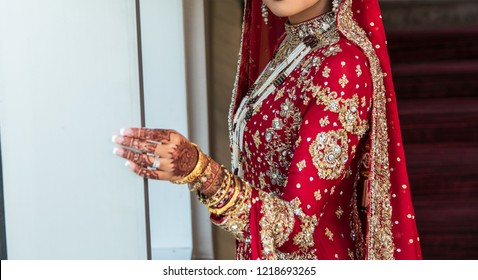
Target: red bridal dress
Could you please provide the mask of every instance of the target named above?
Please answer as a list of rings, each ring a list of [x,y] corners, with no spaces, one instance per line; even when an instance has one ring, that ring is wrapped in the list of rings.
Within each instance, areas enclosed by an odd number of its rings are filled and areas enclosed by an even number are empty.
[[[210,215],[213,223],[230,232],[237,238],[237,259],[421,259],[421,253],[408,180],[384,32],[377,0],[366,1],[344,0],[332,11],[306,22],[291,26],[269,13],[269,21],[266,25],[260,15],[261,1],[249,0],[246,4],[238,73],[230,113],[230,132],[234,174],[244,182],[243,198],[232,213]]]

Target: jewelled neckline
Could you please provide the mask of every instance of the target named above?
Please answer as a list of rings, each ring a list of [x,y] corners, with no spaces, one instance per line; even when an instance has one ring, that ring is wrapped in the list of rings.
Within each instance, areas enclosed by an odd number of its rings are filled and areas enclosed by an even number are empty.
[[[330,28],[335,26],[335,12],[331,11],[312,19],[305,22],[300,23],[296,24],[290,24],[288,21],[285,25],[286,34],[292,38],[298,39],[302,41],[310,36],[320,39],[324,33],[328,31]]]

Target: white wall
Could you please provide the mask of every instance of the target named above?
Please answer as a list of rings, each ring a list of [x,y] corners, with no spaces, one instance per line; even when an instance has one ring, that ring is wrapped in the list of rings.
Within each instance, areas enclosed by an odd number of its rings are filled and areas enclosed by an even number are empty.
[[[137,58],[135,9],[133,0],[42,0],[0,0],[0,123],[2,147],[8,259],[146,259],[146,251],[143,180],[127,171],[123,161],[112,155],[111,136],[117,133],[122,126],[140,126],[140,112]]]
[[[112,154],[111,136],[118,133],[120,127],[141,126],[140,76],[135,0],[20,0],[12,1],[0,0],[0,133],[2,144],[8,259],[147,259],[147,237],[144,181],[124,167],[122,160]],[[208,152],[208,142],[203,1],[196,0],[158,0],[140,0],[140,13],[144,92],[144,111],[146,126],[153,128],[172,128],[192,137]],[[212,259],[211,227],[206,209],[195,202],[186,187],[173,185],[167,182],[149,181],[149,197],[152,259],[190,259],[193,254],[193,221],[194,217],[195,258]]]

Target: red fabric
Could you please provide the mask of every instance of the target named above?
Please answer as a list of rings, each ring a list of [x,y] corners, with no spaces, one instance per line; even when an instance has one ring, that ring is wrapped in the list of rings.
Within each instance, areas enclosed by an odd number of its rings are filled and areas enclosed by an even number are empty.
[[[422,259],[421,249],[417,240],[412,241],[417,245],[410,246],[411,239],[404,238],[404,232],[413,233],[413,235],[418,236],[417,232],[413,207],[411,200],[410,188],[406,165],[397,107],[396,97],[393,84],[390,62],[387,47],[386,37],[378,0],[358,0],[354,0],[352,6],[352,10],[354,14],[354,18],[360,27],[365,30],[368,37],[375,49],[376,54],[379,58],[382,70],[386,75],[383,80],[387,100],[386,113],[388,132],[388,136],[390,143],[388,151],[389,155],[390,165],[393,170],[390,180],[391,186],[391,193],[396,195],[401,194],[401,199],[391,199],[393,219],[394,223],[398,222],[393,229],[393,239],[396,248],[401,248],[400,254],[395,252],[395,259]],[[399,157],[400,162],[396,162]]]
[[[239,64],[239,69],[237,87],[239,100],[243,97],[249,88],[255,81],[270,59],[280,40],[284,33],[284,27],[285,19],[277,17],[269,11],[268,16],[268,24],[266,25],[262,16],[262,1],[257,1],[246,1],[245,5],[242,40],[241,53],[241,60]]]
[[[311,163],[308,146],[297,145],[289,169],[285,171],[288,175],[286,191],[280,194],[280,198],[288,202],[300,195],[302,203],[301,208],[306,214],[319,213],[326,207],[335,211],[323,212],[314,233],[316,256],[323,259],[350,258],[349,250],[355,251],[356,237],[343,236],[348,229],[345,225],[335,224],[338,206],[347,214],[353,211],[347,203],[353,195],[351,188],[346,187],[353,183],[353,178],[358,171],[355,167],[360,155],[360,150],[368,140],[348,133],[347,136],[350,141],[348,148],[349,159],[346,166],[350,168],[353,175],[349,179],[337,180],[321,180],[317,178],[317,171]],[[383,71],[386,75],[383,80],[387,100],[386,105],[386,115],[389,142],[388,157],[390,164],[390,190],[392,211],[394,259],[421,259],[421,254],[407,175],[396,102],[383,25],[377,0],[366,1],[362,0],[353,0],[353,17],[360,27],[364,30],[375,49]],[[272,56],[272,51],[280,40],[284,30],[284,20],[276,17],[269,11],[269,25],[265,27],[261,14],[261,0],[246,1],[242,40],[241,57],[236,87],[237,93],[234,111],[267,62]],[[373,102],[370,85],[370,72],[366,71],[366,59],[357,47],[350,47],[348,39],[342,38],[338,44],[344,51],[335,58],[326,58],[321,53],[309,54],[320,56],[324,62],[316,71],[315,85],[330,85],[330,91],[343,92],[345,98],[351,98],[354,93],[369,106]],[[297,100],[292,104],[301,110],[303,124],[298,132],[303,144],[309,138],[313,140],[323,131],[316,121],[328,117],[331,123],[337,120],[337,116],[329,114],[320,106],[310,105],[304,106]],[[252,204],[250,216],[250,258],[262,258],[263,247],[261,243],[259,219],[263,216],[260,203]],[[262,184],[256,176],[261,163],[251,160],[249,166],[258,166],[252,170],[246,167],[244,179],[256,186]],[[293,253],[299,251],[299,246],[290,239],[279,248],[282,252]],[[300,69],[291,73],[288,81],[283,84],[284,88],[297,86],[290,79],[297,80],[301,74]],[[269,127],[272,120],[262,121],[262,114],[251,118],[250,123],[260,123],[262,127]],[[252,132],[245,136],[244,142],[254,143],[253,134],[258,127],[250,124],[247,129]],[[344,68],[344,62],[348,65],[363,66],[363,76],[355,78],[355,68]],[[363,228],[367,237],[371,234],[367,229],[370,216],[362,216]],[[332,69],[339,69],[326,79],[321,74],[326,66]],[[300,221],[297,217],[291,237],[301,232]],[[340,87],[339,82],[344,74],[348,77],[348,85]],[[298,171],[298,164],[301,159],[306,159],[307,167]],[[332,187],[335,192],[340,192],[343,197],[330,199]],[[266,192],[278,192],[270,181],[266,180],[270,188]],[[317,202],[313,193],[321,189],[321,200]],[[265,154],[267,150],[254,151],[252,145],[251,154]],[[371,116],[364,111],[360,117],[365,120]],[[369,258],[367,242],[363,258]],[[271,104],[270,111],[282,109]],[[315,125],[304,125],[305,121],[314,122]],[[346,37],[346,30],[338,30]],[[258,191],[254,190],[254,198],[258,197]],[[352,146],[357,146],[357,152],[353,151]],[[353,89],[356,84],[361,90]],[[273,104],[273,96],[269,101]],[[335,233],[331,238],[330,232]]]

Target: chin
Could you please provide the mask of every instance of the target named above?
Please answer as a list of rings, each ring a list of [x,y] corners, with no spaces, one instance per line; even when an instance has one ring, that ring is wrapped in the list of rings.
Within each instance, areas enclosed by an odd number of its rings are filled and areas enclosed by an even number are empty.
[[[275,15],[279,17],[288,17],[293,16],[302,12],[308,9],[317,4],[321,1],[327,1],[325,0],[264,0],[264,2],[268,7],[271,12]]]

